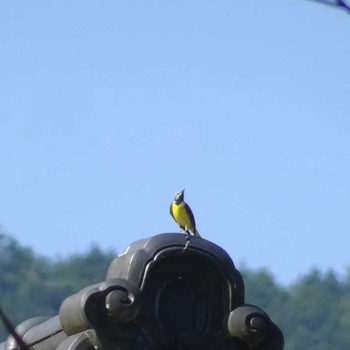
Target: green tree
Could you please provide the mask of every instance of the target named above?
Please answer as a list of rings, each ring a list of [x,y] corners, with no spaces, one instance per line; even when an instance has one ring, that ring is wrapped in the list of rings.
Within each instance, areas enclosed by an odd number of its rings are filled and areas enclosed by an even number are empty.
[[[13,323],[17,324],[29,318],[37,316],[51,316],[58,313],[60,305],[66,297],[78,291],[88,285],[104,280],[110,263],[117,254],[111,251],[104,252],[94,245],[86,254],[76,254],[66,259],[56,260],[49,259],[35,254],[31,249],[20,246],[17,241],[4,234],[0,234],[0,269],[1,273],[0,288],[0,304]],[[7,335],[3,327],[0,323],[0,339],[4,339]]]

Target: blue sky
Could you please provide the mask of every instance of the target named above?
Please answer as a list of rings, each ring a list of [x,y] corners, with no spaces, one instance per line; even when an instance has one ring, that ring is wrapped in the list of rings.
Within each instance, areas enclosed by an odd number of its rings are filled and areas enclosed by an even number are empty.
[[[104,249],[123,250],[133,241],[159,233],[179,231],[167,211],[175,191],[186,188],[186,199],[195,213],[198,229],[202,235],[226,249],[236,264],[245,264],[251,268],[267,267],[281,283],[290,283],[316,266],[323,270],[331,268],[343,274],[350,265],[349,249],[350,109],[350,17],[345,12],[305,0],[253,2],[223,1],[66,1],[52,2],[35,0],[30,2],[10,1],[0,3],[0,223],[2,230],[41,254],[54,257],[85,251],[95,242]]]

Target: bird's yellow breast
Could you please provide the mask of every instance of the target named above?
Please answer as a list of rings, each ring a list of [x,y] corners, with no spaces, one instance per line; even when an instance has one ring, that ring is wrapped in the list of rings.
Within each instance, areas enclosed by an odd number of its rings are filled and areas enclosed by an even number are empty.
[[[176,221],[181,228],[186,229],[193,231],[194,230],[193,225],[190,218],[188,214],[184,203],[176,204],[174,201],[172,204],[172,213]]]

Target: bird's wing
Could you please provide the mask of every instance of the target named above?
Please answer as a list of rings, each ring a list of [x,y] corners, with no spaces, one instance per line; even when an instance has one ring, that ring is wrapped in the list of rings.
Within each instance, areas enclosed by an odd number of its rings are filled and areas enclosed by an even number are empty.
[[[185,201],[184,204],[186,211],[187,212],[193,227],[193,230],[195,233],[196,229],[196,225],[194,216],[192,211],[188,204]]]

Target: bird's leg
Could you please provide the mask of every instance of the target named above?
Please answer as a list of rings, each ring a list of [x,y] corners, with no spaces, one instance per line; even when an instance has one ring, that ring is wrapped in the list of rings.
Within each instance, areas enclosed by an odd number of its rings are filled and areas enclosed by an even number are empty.
[[[184,229],[186,236],[185,240],[186,242],[185,241],[184,251],[187,250],[188,246],[189,245],[191,236],[190,235],[190,231],[188,229],[187,223]]]
[[[182,251],[186,251],[190,242],[190,235],[188,234],[186,234],[184,250]]]

